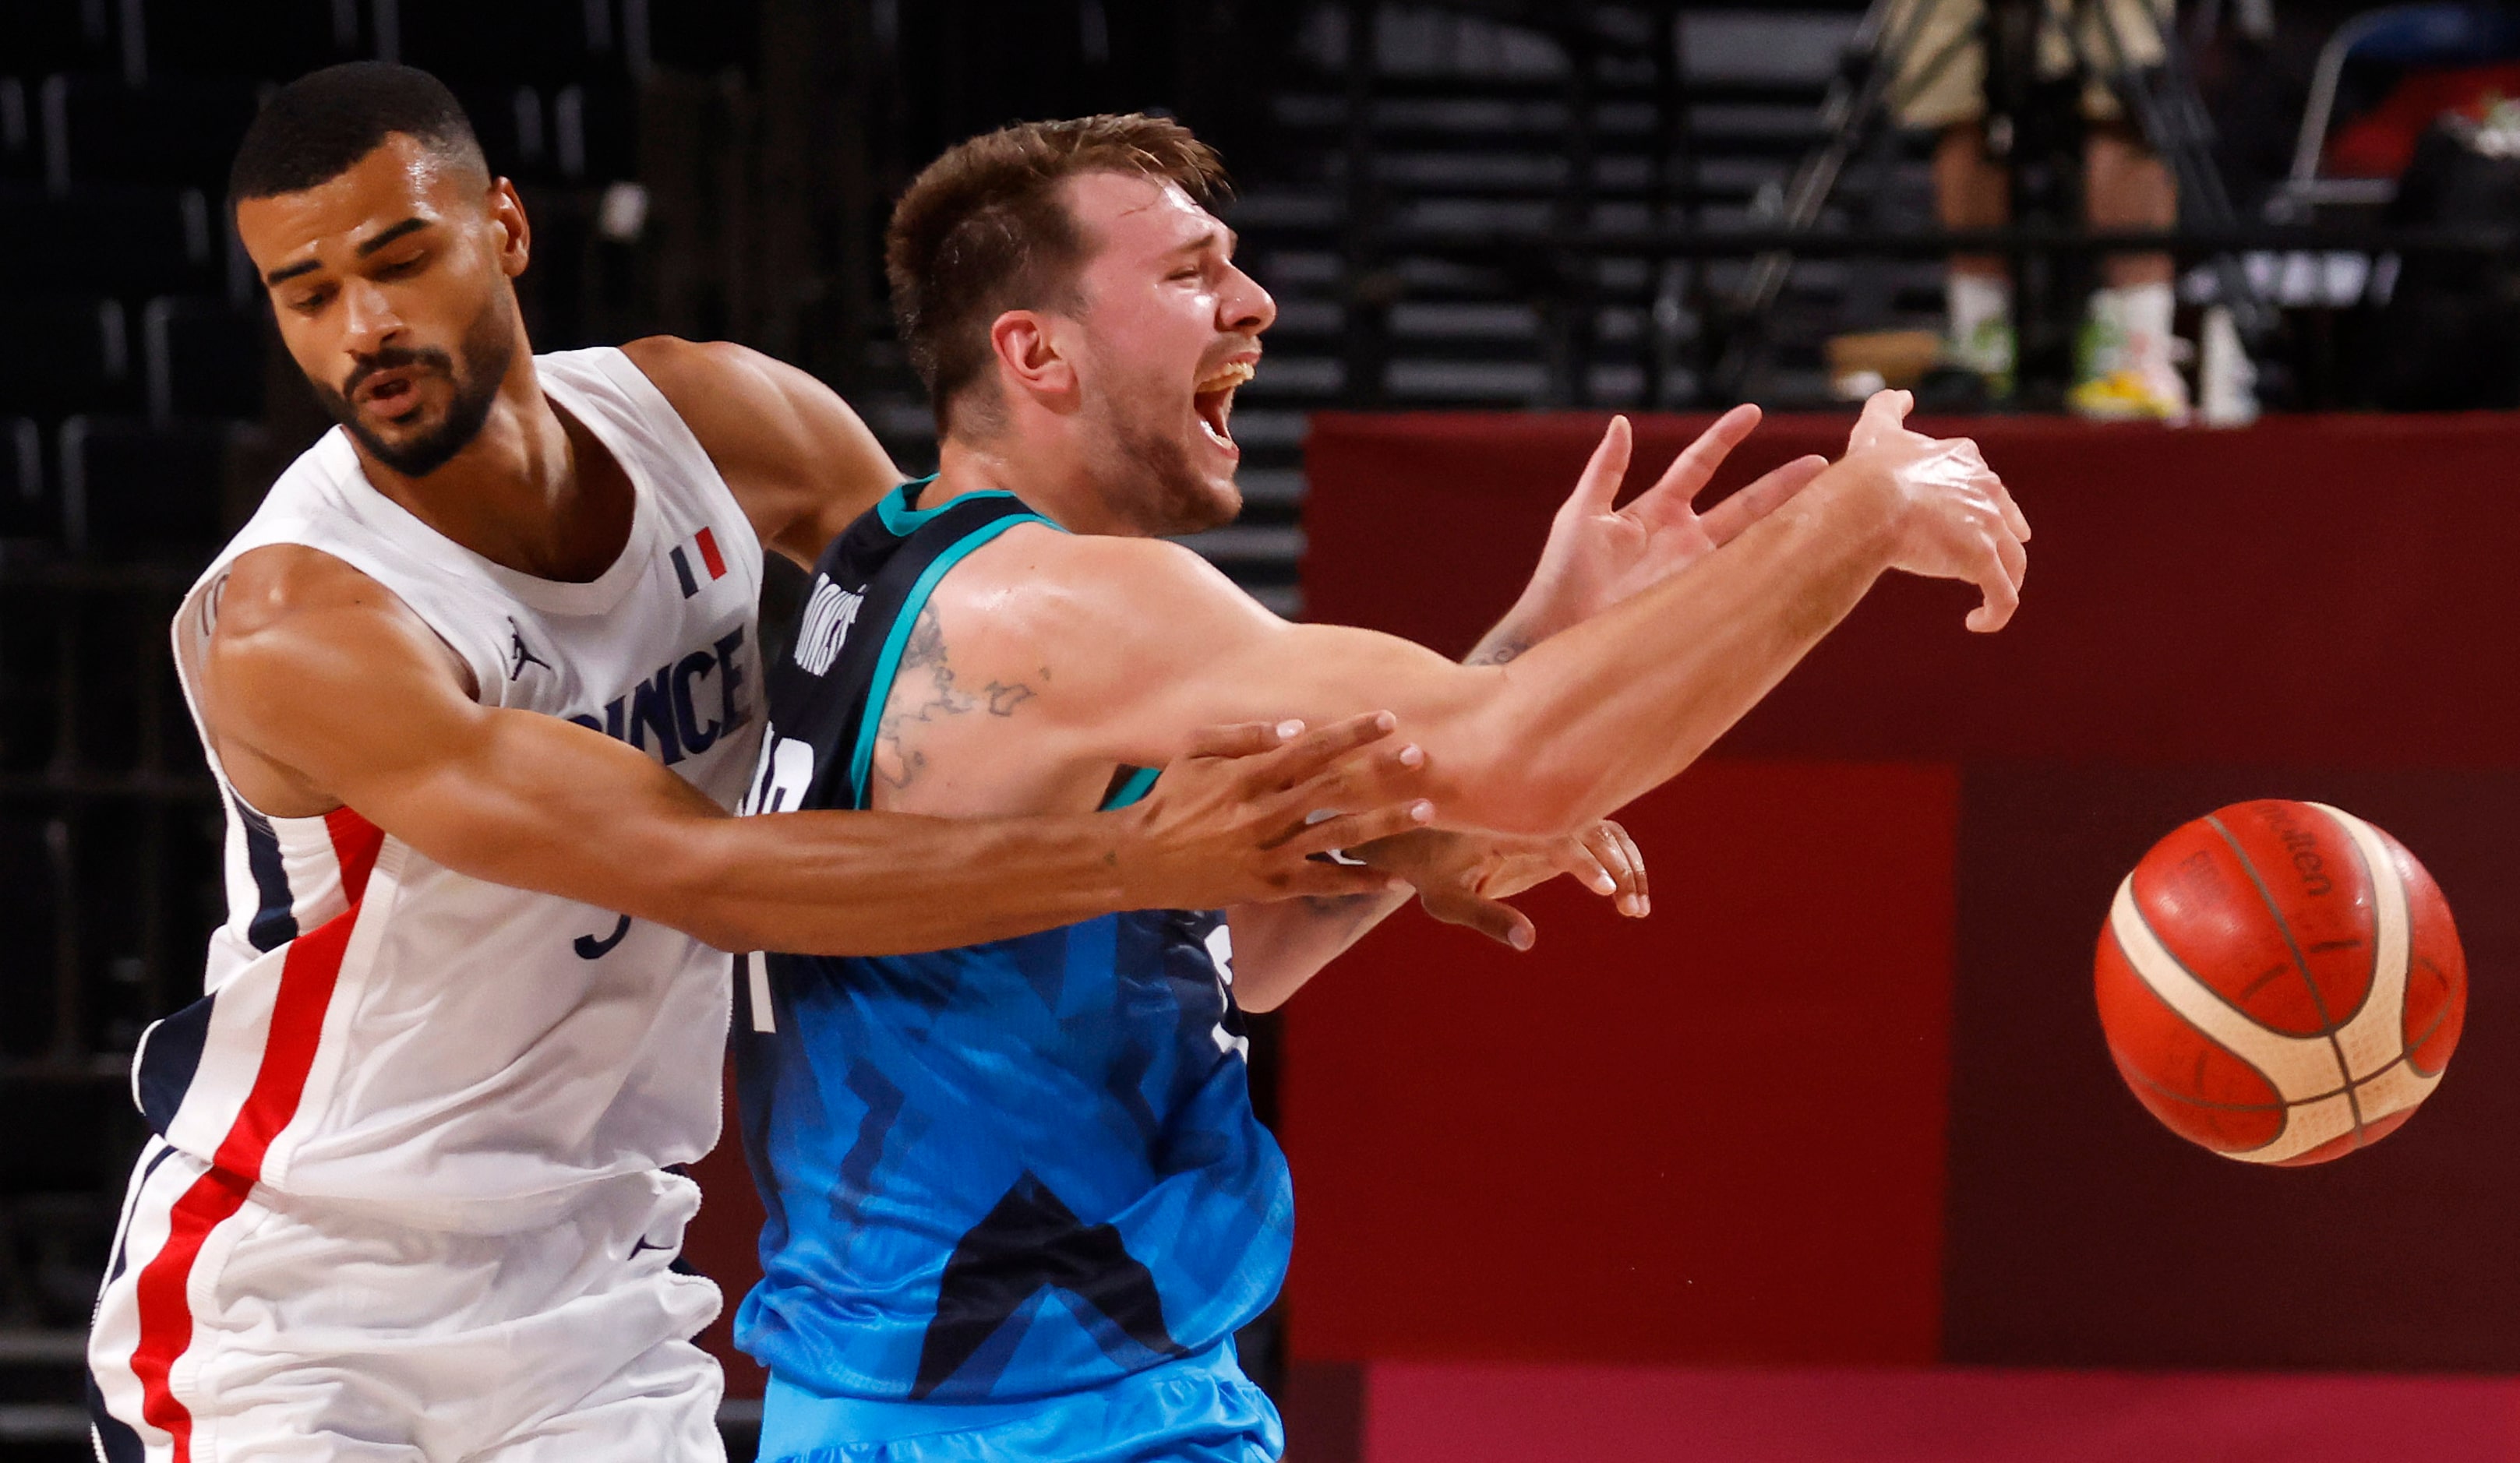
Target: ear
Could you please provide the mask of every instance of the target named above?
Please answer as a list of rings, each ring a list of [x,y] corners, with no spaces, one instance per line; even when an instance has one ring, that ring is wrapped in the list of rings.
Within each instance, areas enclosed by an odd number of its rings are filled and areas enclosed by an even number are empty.
[[[990,337],[1002,385],[1009,391],[1019,392],[1057,411],[1075,400],[1078,377],[1072,363],[1061,353],[1050,317],[1031,310],[1011,310],[1000,315],[991,325]]]
[[[519,198],[510,180],[499,176],[488,186],[487,206],[491,225],[499,234],[498,244],[502,272],[512,279],[521,275],[528,263],[530,252],[530,225]]]

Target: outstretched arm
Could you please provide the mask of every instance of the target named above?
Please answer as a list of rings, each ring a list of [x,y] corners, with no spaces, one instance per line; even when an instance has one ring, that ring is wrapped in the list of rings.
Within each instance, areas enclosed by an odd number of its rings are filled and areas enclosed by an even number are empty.
[[[1467,664],[1502,664],[1548,638],[1643,591],[1710,554],[1789,500],[1828,466],[1825,457],[1799,458],[1760,477],[1701,515],[1693,505],[1730,453],[1754,430],[1762,417],[1757,407],[1743,404],[1721,417],[1676,458],[1657,482],[1623,508],[1614,505],[1632,456],[1632,431],[1626,418],[1614,416],[1568,498],[1555,512],[1538,568],[1514,605],[1467,656]]]
[[[200,678],[206,722],[232,779],[263,812],[305,817],[344,804],[435,862],[469,874],[667,924],[725,949],[870,954],[923,951],[1012,936],[1119,909],[1381,891],[1386,875],[1306,861],[1306,854],[1413,828],[1419,816],[1377,780],[1394,763],[1383,727],[1367,717],[1295,740],[1283,723],[1220,732],[1174,748],[1190,757],[1150,799],[1122,813],[970,821],[860,812],[809,812],[738,819],[634,749],[560,718],[476,705],[455,656],[398,599],[348,565],[313,550],[283,546],[248,554],[233,570]],[[1307,827],[1309,810],[1333,805],[1373,810]]]
[[[2015,606],[2027,526],[1971,443],[1931,441],[1904,430],[1905,393],[1885,393],[1868,409],[1850,456],[1718,554],[1502,666],[1461,667],[1400,639],[1350,628],[1292,624],[1274,618],[1185,550],[1148,542],[1016,530],[974,555],[940,594],[944,635],[966,676],[1039,685],[1025,709],[1047,723],[1035,732],[1075,763],[1162,761],[1187,727],[1252,716],[1266,705],[1318,720],[1372,704],[1391,707],[1429,755],[1428,791],[1443,825],[1547,835],[1571,833],[1678,773],[1749,708],[1891,568],[1977,582],[1987,600],[1967,621],[1975,630],[1999,629]]]

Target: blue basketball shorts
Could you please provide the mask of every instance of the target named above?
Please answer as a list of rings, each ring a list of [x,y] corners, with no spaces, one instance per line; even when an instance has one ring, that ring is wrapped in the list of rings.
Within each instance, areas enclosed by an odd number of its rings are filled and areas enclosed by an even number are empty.
[[[1243,1374],[1229,1340],[1203,1352],[1124,1377],[1099,1389],[1038,1399],[980,1403],[938,1403],[825,1396],[772,1377],[764,1402],[759,1463],[1274,1463],[1282,1453],[1284,1433],[1269,1397]]]

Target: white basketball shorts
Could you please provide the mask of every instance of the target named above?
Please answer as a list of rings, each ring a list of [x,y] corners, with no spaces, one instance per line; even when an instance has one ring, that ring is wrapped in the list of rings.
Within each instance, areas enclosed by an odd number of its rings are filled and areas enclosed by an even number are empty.
[[[714,1284],[670,1268],[698,1201],[697,1185],[675,1174],[639,1174],[600,1184],[559,1216],[521,1233],[446,1233],[319,1209],[258,1187],[242,1190],[197,1159],[154,1140],[134,1174],[89,1347],[92,1415],[102,1463],[674,1463],[724,1458],[714,1420],[723,1386],[717,1363],[689,1341],[720,1308]]]

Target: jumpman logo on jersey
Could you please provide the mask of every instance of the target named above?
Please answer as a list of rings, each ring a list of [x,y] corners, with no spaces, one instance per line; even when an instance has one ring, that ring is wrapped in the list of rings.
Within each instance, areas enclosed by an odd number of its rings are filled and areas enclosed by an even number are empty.
[[[541,665],[547,670],[553,670],[551,664],[532,652],[523,640],[520,627],[511,615],[508,620],[512,628],[511,668],[510,679],[513,683],[519,677],[527,664]]]

